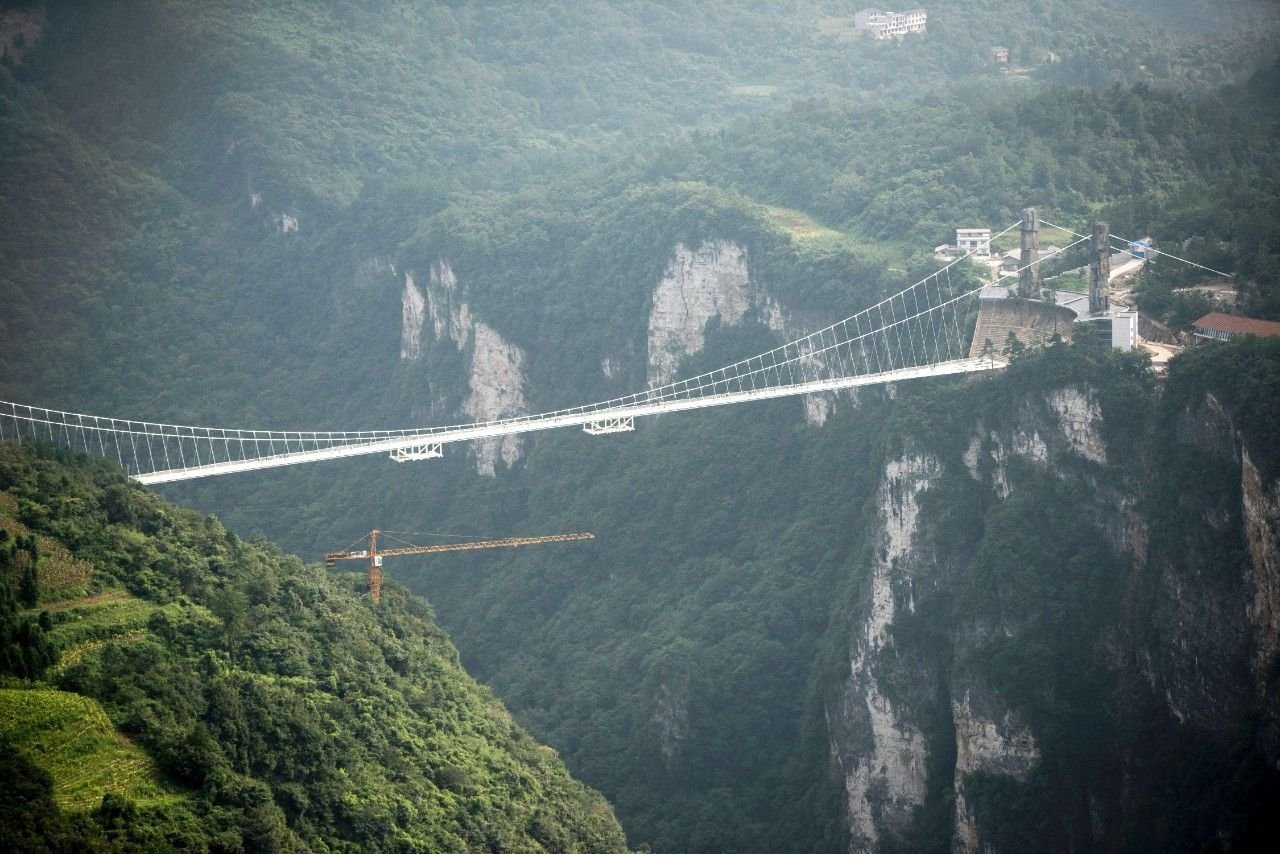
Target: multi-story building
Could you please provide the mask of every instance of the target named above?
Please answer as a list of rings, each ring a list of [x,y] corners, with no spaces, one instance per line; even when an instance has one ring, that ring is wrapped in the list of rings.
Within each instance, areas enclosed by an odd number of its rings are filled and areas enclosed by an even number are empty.
[[[904,12],[888,12],[877,9],[868,8],[859,11],[854,15],[855,30],[870,32],[877,39],[903,36],[909,33],[925,31],[927,22],[927,10],[917,9]]]
[[[974,257],[983,258],[991,257],[991,228],[957,228],[956,233],[956,245],[960,254],[972,253]]]

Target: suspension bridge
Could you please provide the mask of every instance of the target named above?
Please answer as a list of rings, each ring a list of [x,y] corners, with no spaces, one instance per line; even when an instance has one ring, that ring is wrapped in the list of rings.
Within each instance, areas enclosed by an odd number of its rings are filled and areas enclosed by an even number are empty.
[[[475,423],[407,429],[350,431],[259,430],[179,425],[97,416],[0,401],[0,440],[46,442],[116,460],[132,478],[147,485],[381,453],[401,462],[442,457],[444,445],[576,426],[595,436],[632,430],[637,417],[926,378],[998,370],[1006,365],[997,353],[978,354],[973,339],[983,290],[990,283],[968,288],[972,280],[951,272],[973,252],[962,255],[911,286],[843,320],[768,351],[706,373],[593,404]],[[999,278],[1018,278],[1029,267],[1048,258],[1034,256],[1028,264]],[[1059,254],[1091,238],[1077,234],[1078,240],[1049,254]],[[1020,226],[1016,223],[993,237],[997,238]]]

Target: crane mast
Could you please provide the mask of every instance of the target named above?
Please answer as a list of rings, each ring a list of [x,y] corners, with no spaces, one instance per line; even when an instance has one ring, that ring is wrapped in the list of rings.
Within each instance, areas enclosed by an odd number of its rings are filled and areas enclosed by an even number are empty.
[[[368,536],[369,548],[361,550],[348,550],[325,553],[324,558],[326,568],[333,568],[339,560],[366,560],[368,578],[371,596],[375,605],[379,604],[382,584],[382,563],[384,557],[445,553],[498,548],[512,548],[536,544],[577,541],[594,539],[594,534],[585,532],[532,537],[512,538],[421,546],[409,546],[386,549],[378,549],[378,535],[384,532],[374,528]]]

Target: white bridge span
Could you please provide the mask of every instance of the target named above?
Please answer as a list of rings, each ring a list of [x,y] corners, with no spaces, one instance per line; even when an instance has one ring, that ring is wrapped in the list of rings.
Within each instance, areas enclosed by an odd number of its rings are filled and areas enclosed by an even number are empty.
[[[140,483],[154,484],[386,452],[398,462],[443,457],[443,445],[522,433],[578,426],[595,435],[632,430],[636,417],[914,379],[988,370],[1004,366],[1001,360],[967,358],[855,376],[816,380],[794,384],[577,412],[550,413],[457,426],[405,431],[338,432],[239,430],[134,422],[0,402],[0,420],[11,425],[4,428],[5,438],[43,440],[108,457],[114,456]]]
[[[114,459],[135,479],[147,485],[386,452],[397,462],[441,457],[446,444],[575,426],[595,435],[633,430],[636,417],[916,379],[994,370],[1006,364],[984,347],[981,358],[971,346],[982,287],[953,274],[951,269],[969,257],[967,253],[906,289],[846,319],[767,352],[703,374],[622,397],[582,406],[479,423],[394,430],[346,431],[286,431],[187,426],[104,417],[0,401],[0,440],[45,442]],[[1039,229],[1033,208],[1024,212],[1023,257],[1034,259],[1021,269],[1002,274],[999,279],[1017,279],[1025,268],[1036,282],[1036,264],[1090,240],[1090,236],[1068,231],[1079,239],[1046,255],[1028,249],[1026,228]],[[1094,256],[1109,258],[1111,237],[1094,239]],[[1159,255],[1222,276],[1230,275],[1162,251]],[[1019,226],[1017,222],[992,237],[998,238]],[[1094,229],[1107,236],[1105,224]]]
[[[479,423],[394,430],[348,431],[252,430],[178,425],[105,417],[0,401],[0,438],[16,441],[42,441],[117,460],[130,476],[143,483],[154,484],[386,452],[397,462],[441,457],[446,444],[575,426],[595,435],[633,430],[636,417],[916,379],[992,370],[1005,366],[997,357],[972,358],[970,343],[982,288],[951,272],[965,255],[899,293],[848,318],[772,350],[697,376],[594,404]]]

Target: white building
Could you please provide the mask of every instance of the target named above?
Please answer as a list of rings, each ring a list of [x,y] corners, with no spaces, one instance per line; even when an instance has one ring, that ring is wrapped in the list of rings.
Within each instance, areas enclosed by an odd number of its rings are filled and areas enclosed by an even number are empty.
[[[991,228],[957,228],[956,233],[956,245],[960,254],[972,253],[975,257],[984,258],[989,258],[991,254]]]
[[[1113,348],[1131,352],[1137,346],[1138,338],[1138,312],[1126,311],[1112,313],[1112,326],[1111,343]]]
[[[1131,311],[1112,311],[1103,316],[1092,316],[1088,314],[1078,314],[1073,329],[1073,339],[1078,340],[1080,335],[1093,334],[1103,344],[1122,351],[1131,351],[1138,346],[1138,313]],[[1087,310],[1087,299],[1078,299],[1074,292],[1057,292],[1058,305],[1068,307],[1071,311]],[[1075,306],[1069,305],[1074,300]]]
[[[868,32],[878,39],[903,36],[909,33],[925,31],[927,22],[927,10],[917,9],[904,12],[888,12],[877,9],[868,8],[857,12],[854,17],[855,30]]]

